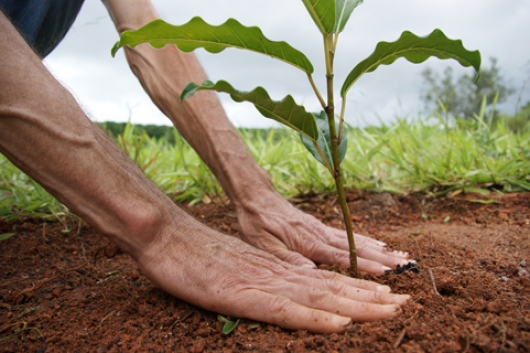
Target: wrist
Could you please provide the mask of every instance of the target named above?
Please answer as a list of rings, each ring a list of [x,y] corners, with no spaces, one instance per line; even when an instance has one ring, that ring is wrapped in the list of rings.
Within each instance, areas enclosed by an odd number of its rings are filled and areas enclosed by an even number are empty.
[[[159,17],[153,6],[149,0],[103,0],[104,5],[106,6],[110,16],[115,24],[116,28],[120,34],[124,31],[129,30],[135,30],[156,19]]]
[[[225,178],[219,178],[225,192],[236,208],[244,208],[254,204],[262,203],[264,198],[268,198],[276,193],[269,175],[258,165],[252,159],[252,163],[248,164],[244,167],[240,166],[231,170],[236,171],[232,176],[224,174]]]
[[[285,200],[273,187],[270,177],[263,171],[265,177],[260,180],[253,178],[249,183],[243,183],[239,185],[238,192],[235,197],[231,197],[231,200],[235,207],[237,213],[260,213],[261,210],[267,209],[272,206],[285,201]]]

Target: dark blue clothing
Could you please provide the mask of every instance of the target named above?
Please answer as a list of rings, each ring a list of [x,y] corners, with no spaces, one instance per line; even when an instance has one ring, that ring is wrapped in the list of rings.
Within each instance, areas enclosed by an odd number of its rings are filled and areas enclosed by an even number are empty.
[[[11,21],[15,28],[17,28],[25,40],[35,51],[42,58],[49,54],[64,37],[74,21],[84,1],[85,0],[0,0],[0,9]]]

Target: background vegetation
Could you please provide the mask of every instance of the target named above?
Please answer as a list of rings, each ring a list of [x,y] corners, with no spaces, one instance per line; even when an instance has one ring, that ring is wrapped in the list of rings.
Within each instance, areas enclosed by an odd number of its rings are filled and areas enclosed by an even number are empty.
[[[352,145],[344,162],[344,176],[346,187],[370,191],[386,191],[396,193],[404,193],[421,190],[436,195],[453,194],[459,192],[491,192],[530,191],[530,130],[528,124],[518,133],[512,132],[504,119],[487,120],[479,117],[449,125],[440,117],[425,121],[419,120],[413,121],[401,120],[389,126],[363,128],[348,128],[348,138]],[[114,140],[144,172],[147,177],[178,202],[208,202],[214,197],[223,197],[223,192],[213,175],[191,148],[173,128],[164,128],[171,132],[172,138],[150,136],[143,127],[127,124]],[[327,171],[309,154],[298,140],[284,137],[294,132],[283,129],[256,130],[250,129],[240,129],[239,131],[256,160],[271,176],[276,189],[286,197],[311,192],[331,192],[334,188],[332,179]],[[11,164],[6,158],[0,155],[0,217],[14,217],[23,214],[42,216],[53,214],[60,216],[68,211],[37,184]]]
[[[530,102],[521,105],[513,115],[500,115],[495,105],[516,91],[503,81],[496,61],[492,59],[490,68],[484,69],[481,74],[486,85],[468,86],[469,77],[453,78],[451,72],[446,70],[443,76],[436,75],[431,71],[425,71],[426,90],[423,99],[430,112],[430,118],[401,119],[390,125],[362,128],[347,127],[350,146],[343,164],[345,187],[359,190],[398,193],[422,191],[435,196],[467,192],[489,193],[496,192],[530,191]],[[146,176],[177,202],[209,202],[213,198],[224,198],[223,192],[213,175],[174,128],[165,126],[133,126],[129,124],[108,122],[100,125],[144,172]],[[286,129],[239,129],[240,134],[256,160],[270,175],[277,190],[286,197],[312,192],[325,193],[334,191],[333,181],[329,174],[307,151],[298,138],[288,138],[293,132]],[[0,155],[0,217],[11,218],[26,214],[63,219],[68,216],[68,210],[28,177],[11,164],[4,156]]]

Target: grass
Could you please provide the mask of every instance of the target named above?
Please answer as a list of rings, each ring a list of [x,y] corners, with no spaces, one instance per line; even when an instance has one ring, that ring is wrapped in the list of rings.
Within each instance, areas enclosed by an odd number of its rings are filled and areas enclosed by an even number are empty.
[[[477,120],[447,124],[440,118],[411,121],[401,120],[394,124],[377,127],[348,129],[349,148],[343,164],[345,187],[369,191],[385,191],[395,193],[407,193],[415,191],[423,191],[438,195],[452,194],[463,192],[487,193],[493,190],[500,192],[530,191],[530,128],[526,127],[517,133],[512,132],[502,118],[490,123],[477,116]],[[210,171],[178,133],[174,131],[174,143],[150,137],[137,127],[128,124],[116,142],[144,172],[147,177],[178,202],[208,202],[215,197],[222,197],[223,191]],[[240,128],[240,133],[257,162],[269,173],[277,190],[286,197],[313,192],[326,193],[335,191],[333,181],[329,174],[305,149],[296,134],[286,129],[253,130]],[[69,211],[28,177],[0,155],[0,217],[12,218],[21,215],[44,216],[62,216]]]

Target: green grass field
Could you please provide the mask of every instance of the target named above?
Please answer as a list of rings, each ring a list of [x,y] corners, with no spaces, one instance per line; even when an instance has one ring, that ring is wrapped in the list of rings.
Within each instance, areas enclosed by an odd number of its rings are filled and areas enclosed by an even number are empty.
[[[441,118],[427,121],[400,121],[389,126],[364,128],[348,128],[348,151],[343,164],[345,187],[369,191],[385,191],[395,193],[422,191],[437,195],[453,194],[463,191],[485,193],[492,191],[499,192],[530,191],[530,129],[526,127],[517,133],[513,133],[502,118],[492,125],[479,119],[446,126]],[[178,202],[196,202],[220,196],[224,193],[213,175],[184,140],[172,129],[172,139],[151,137],[139,127],[127,125],[124,131],[116,138],[116,142],[144,172],[147,177]],[[249,129],[239,129],[240,133],[256,160],[271,176],[276,189],[286,197],[309,192],[327,193],[334,191],[333,180],[325,169],[307,152],[296,134],[286,129],[255,130]],[[28,214],[36,216],[59,216],[69,213],[67,209],[46,192],[42,188],[0,155],[0,217],[15,217]]]

